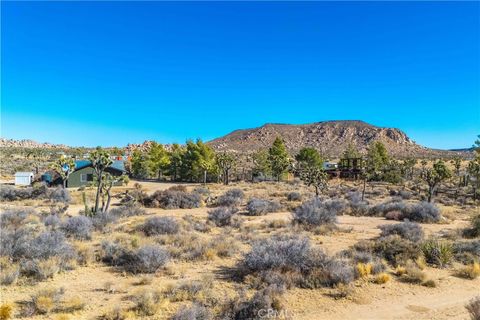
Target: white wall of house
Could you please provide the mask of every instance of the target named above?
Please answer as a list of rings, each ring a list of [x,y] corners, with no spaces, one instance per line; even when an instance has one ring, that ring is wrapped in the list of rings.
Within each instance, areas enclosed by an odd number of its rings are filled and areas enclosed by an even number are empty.
[[[28,186],[32,183],[34,176],[33,172],[19,172],[15,173],[15,185],[21,185]]]

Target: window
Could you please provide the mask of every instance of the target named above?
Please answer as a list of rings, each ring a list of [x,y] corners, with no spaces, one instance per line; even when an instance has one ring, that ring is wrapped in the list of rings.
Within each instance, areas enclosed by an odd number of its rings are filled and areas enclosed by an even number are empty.
[[[80,182],[87,182],[88,176],[87,174],[80,174]]]

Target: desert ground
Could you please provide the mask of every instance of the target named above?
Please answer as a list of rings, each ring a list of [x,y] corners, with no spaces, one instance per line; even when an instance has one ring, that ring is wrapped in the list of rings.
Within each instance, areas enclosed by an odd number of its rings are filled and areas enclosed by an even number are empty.
[[[250,298],[257,290],[245,280],[241,283],[225,275],[250,250],[253,240],[267,238],[275,234],[294,234],[308,238],[312,246],[322,248],[326,254],[332,256],[350,248],[361,240],[377,240],[381,231],[378,226],[401,223],[384,217],[340,215],[335,229],[330,231],[306,230],[292,226],[292,211],[302,201],[286,201],[286,195],[293,190],[301,193],[304,199],[313,196],[311,190],[300,183],[234,183],[228,186],[210,184],[205,187],[198,184],[183,184],[189,192],[197,188],[208,188],[210,193],[200,208],[182,209],[145,208],[145,214],[122,218],[102,231],[94,231],[90,239],[80,240],[68,239],[84,252],[84,261],[70,270],[62,271],[43,281],[20,277],[15,283],[1,286],[1,304],[13,306],[14,316],[32,319],[123,319],[132,318],[167,319],[196,302],[208,306],[214,314],[229,299],[233,299],[241,293]],[[467,319],[469,315],[465,305],[480,293],[480,278],[468,279],[457,275],[463,264],[456,261],[444,268],[425,265],[422,272],[435,283],[434,287],[403,281],[391,265],[383,272],[389,275],[389,281],[381,284],[376,283],[374,274],[356,278],[350,285],[347,293],[339,287],[304,288],[292,287],[286,290],[280,299],[283,311],[269,318],[310,319]],[[134,240],[140,244],[161,243],[167,247],[172,257],[164,267],[151,274],[133,274],[102,262],[102,241],[116,238]],[[246,199],[255,198],[276,200],[282,205],[280,210],[260,216],[242,215],[246,200],[239,206],[238,219],[242,221],[241,225],[219,227],[208,221],[208,213],[217,197],[230,189],[242,189]],[[441,223],[421,223],[426,237],[453,237],[469,226],[471,217],[478,212],[478,207],[438,204],[443,216]],[[63,288],[65,301],[75,306],[68,310],[57,310],[53,307],[46,312],[37,312],[30,315],[22,314],[21,310],[41,289]],[[137,227],[151,217],[173,217],[181,226],[176,235],[145,236]],[[161,297],[153,315],[141,314],[135,311],[135,296],[150,291],[161,292]],[[129,181],[128,186],[114,188],[114,193],[120,195],[139,188],[147,194],[173,187],[170,183]],[[12,208],[34,208],[36,212],[48,212],[53,205],[47,200],[24,200],[2,203],[2,210],[7,211]],[[81,191],[71,189],[72,200],[64,214],[64,218],[78,215],[83,208]],[[369,188],[366,197],[374,204],[390,199],[387,188],[381,185]],[[203,251],[198,258],[188,258],[188,251],[213,241],[210,250]],[[354,190],[360,187],[359,183],[337,181],[330,189],[342,186]],[[201,288],[193,293],[178,288],[197,285]],[[120,196],[113,199],[112,208],[120,206]],[[198,222],[206,229],[198,231],[192,225]],[[87,198],[93,199],[93,190],[86,189]]]

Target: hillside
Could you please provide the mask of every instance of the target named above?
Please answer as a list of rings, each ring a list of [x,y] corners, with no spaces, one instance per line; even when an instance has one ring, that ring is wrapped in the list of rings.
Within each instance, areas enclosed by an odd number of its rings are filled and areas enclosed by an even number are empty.
[[[234,131],[227,135],[208,142],[216,151],[229,151],[239,153],[252,152],[269,147],[277,136],[282,137],[289,151],[293,153],[306,146],[313,147],[331,157],[338,157],[350,143],[357,147],[360,151],[364,152],[372,141],[382,141],[392,155],[399,157],[413,156],[418,157],[451,156],[457,154],[465,156],[465,152],[450,151],[430,149],[417,144],[402,131],[395,128],[384,128],[371,125],[362,121],[325,121],[301,125],[277,124],[266,124],[257,128]]]

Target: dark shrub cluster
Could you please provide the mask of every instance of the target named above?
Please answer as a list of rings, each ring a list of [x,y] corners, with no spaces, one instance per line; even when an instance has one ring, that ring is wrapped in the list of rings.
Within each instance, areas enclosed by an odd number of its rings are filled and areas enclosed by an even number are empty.
[[[390,190],[390,196],[394,197],[398,197],[402,199],[408,200],[408,199],[412,198],[412,193],[406,190]]]
[[[423,223],[435,223],[440,221],[441,215],[439,208],[431,203],[425,202],[421,202],[413,204],[408,204],[401,201],[391,201],[376,205],[370,208],[370,215],[377,216],[384,216],[388,219],[398,220],[402,220],[409,219],[407,220]]]
[[[180,307],[180,308],[177,312],[172,318],[172,320],[208,320],[213,318],[212,315],[207,308],[197,303],[194,303],[190,306]]]
[[[274,237],[254,243],[250,252],[246,254],[239,268],[244,275],[249,274],[261,275],[269,271],[278,272],[292,278],[296,285],[301,287],[314,288],[324,286],[331,286],[341,283],[348,283],[352,281],[354,276],[353,269],[343,261],[329,257],[320,250],[315,248],[311,248],[308,238],[290,237]]]
[[[243,296],[237,298],[225,304],[221,313],[221,319],[242,319],[249,320],[260,319],[272,314],[281,315],[283,308],[281,301],[281,296],[284,292],[285,289],[272,285],[255,293],[252,298],[247,299]]]
[[[99,231],[104,231],[107,226],[112,224],[116,222],[119,218],[119,216],[114,213],[113,214],[111,209],[110,211],[106,212],[100,212],[95,215],[91,218],[93,225],[94,228]]]
[[[132,249],[125,246],[118,242],[103,241],[102,244],[102,249],[103,253],[102,260],[106,263],[113,266],[119,267],[126,271],[134,274],[141,273],[154,273],[168,262],[169,258],[168,252],[160,246],[156,245],[149,245],[141,247],[138,249]]]
[[[369,210],[370,208],[367,201],[362,200],[362,195],[358,192],[349,192],[345,198],[346,198],[348,202],[348,206],[350,207],[350,214],[354,216],[368,216],[369,214]]]
[[[208,220],[213,222],[217,227],[230,226],[232,223],[232,218],[234,215],[238,210],[238,209],[231,207],[221,207],[210,210],[208,213]]]
[[[61,224],[61,229],[67,237],[73,237],[77,239],[84,240],[91,239],[91,233],[93,228],[93,224],[91,219],[85,216],[75,216],[69,218]]]
[[[480,240],[475,240],[471,241],[453,242],[453,253],[456,260],[460,261],[465,264],[469,264],[475,261],[480,261]]]
[[[281,205],[277,201],[273,201],[254,198],[253,198],[248,201],[247,206],[247,211],[248,215],[253,216],[265,215],[265,214],[278,211],[281,209]]]
[[[309,226],[316,226],[336,224],[337,220],[337,215],[342,213],[345,209],[345,202],[338,200],[329,200],[323,201],[317,198],[313,199],[305,202],[294,210],[293,215],[293,219],[294,223]]]
[[[404,238],[398,235],[392,235],[379,238],[374,243],[373,252],[395,266],[400,265],[405,265],[408,260],[416,260],[422,253],[420,245]]]
[[[232,206],[237,206],[241,205],[244,198],[244,192],[240,189],[230,189],[222,195],[218,197],[217,202],[217,206],[227,206],[225,207]]]
[[[36,184],[32,187],[20,188],[8,185],[0,185],[0,201],[11,201],[33,199],[48,199],[55,202],[60,202],[67,203],[71,201],[71,198],[69,194],[68,190],[60,187],[53,189],[49,189],[45,184],[39,183],[41,184]]]
[[[466,308],[470,315],[471,320],[480,320],[480,296],[478,296],[469,301],[469,302],[466,306]]]
[[[180,228],[178,222],[174,218],[170,217],[153,217],[148,219],[140,226],[140,230],[145,233],[145,235],[149,236],[165,234],[174,234],[178,232]]]
[[[480,237],[480,214],[478,214],[471,218],[471,224],[469,228],[465,229],[464,234],[467,237]]]
[[[295,192],[295,191],[293,192],[289,192],[287,195],[287,200],[290,201],[300,201],[302,200],[302,196],[299,192]]]
[[[171,188],[167,190],[162,191],[158,191],[147,197],[143,200],[143,204],[147,207],[159,208],[170,209],[179,209],[177,208],[186,209],[197,208],[201,206],[202,201],[201,196],[197,193],[189,193],[183,190],[184,186],[181,190],[173,189]]]
[[[386,237],[392,235],[398,235],[403,238],[410,241],[415,242],[419,242],[423,239],[424,235],[422,228],[419,224],[412,222],[407,221],[401,223],[389,225],[384,225],[380,226],[381,232],[380,237]]]
[[[109,212],[112,215],[120,218],[125,217],[137,216],[141,215],[145,215],[146,212],[145,209],[140,206],[133,203],[127,203],[127,204],[117,207],[110,209]]]

